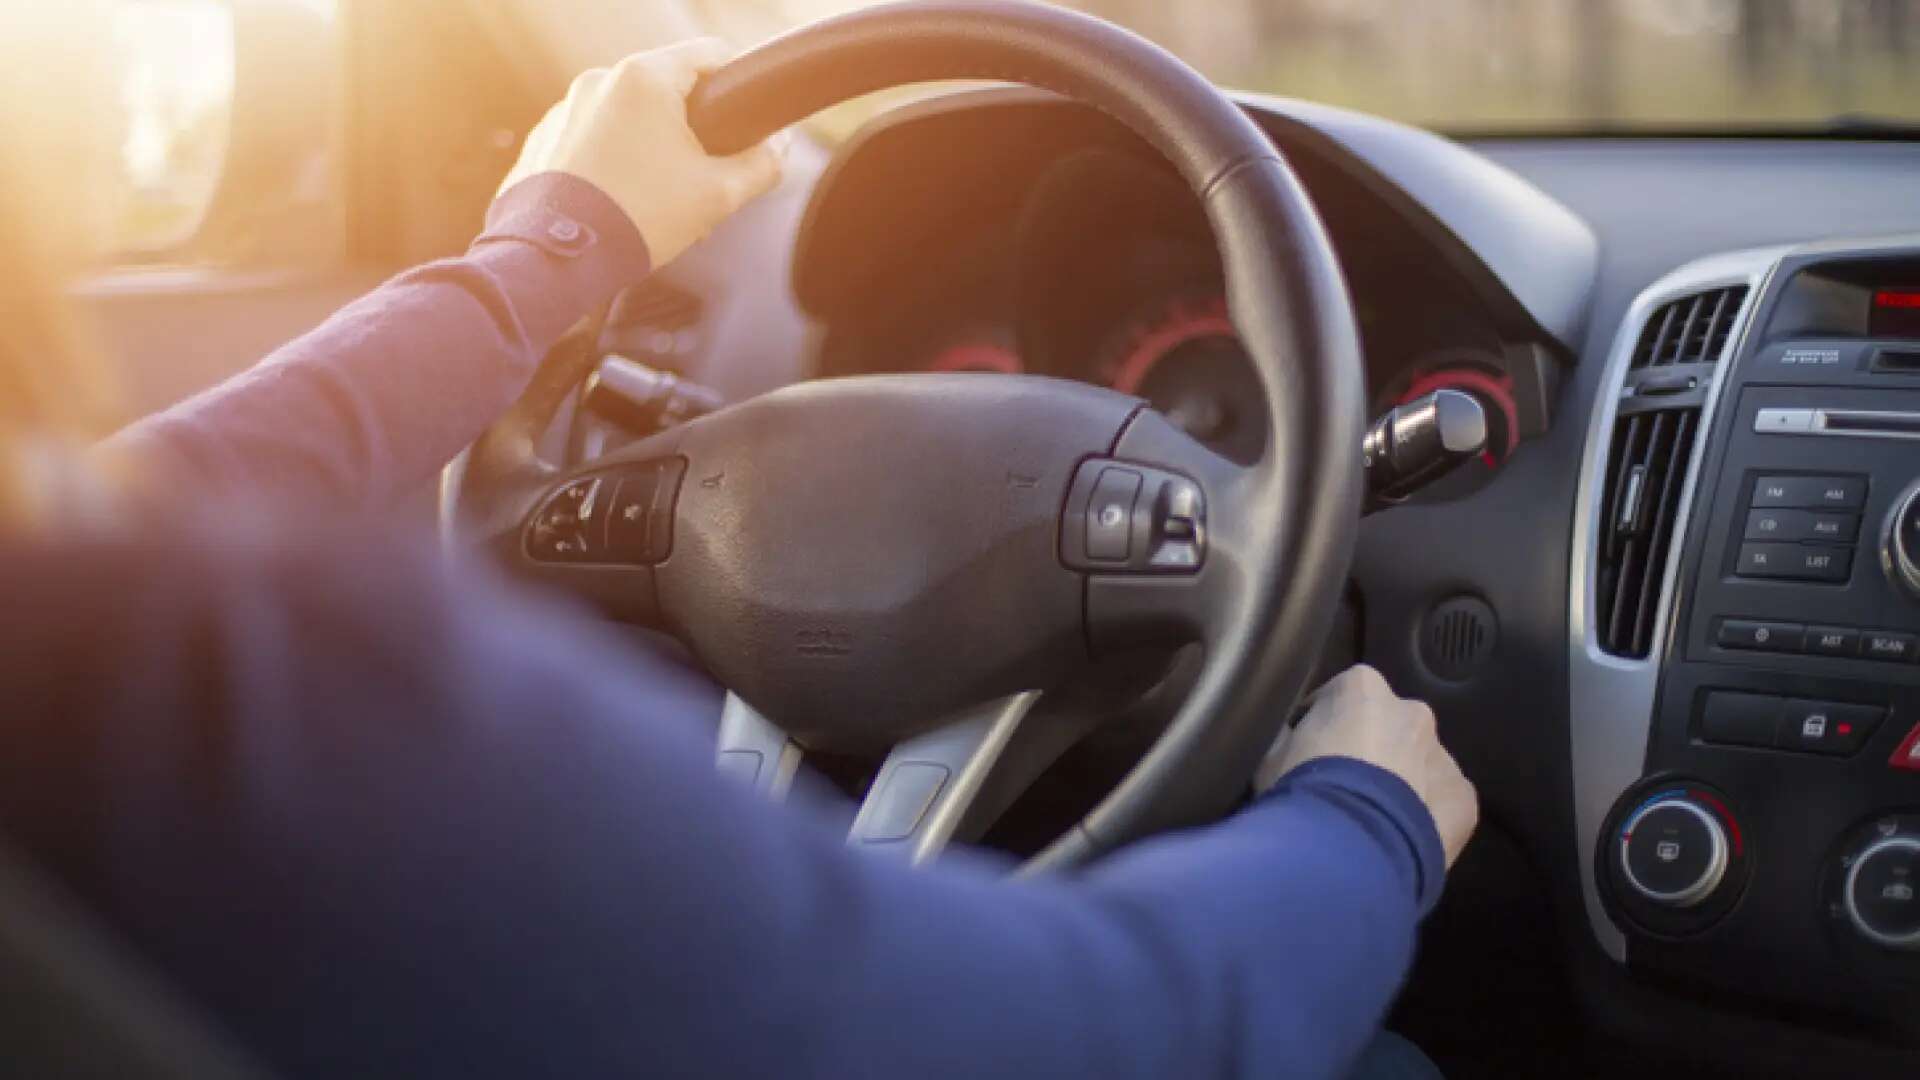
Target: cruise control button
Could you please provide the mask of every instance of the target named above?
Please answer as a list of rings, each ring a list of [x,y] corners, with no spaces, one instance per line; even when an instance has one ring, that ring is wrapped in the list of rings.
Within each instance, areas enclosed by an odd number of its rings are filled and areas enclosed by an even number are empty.
[[[1103,561],[1123,562],[1129,559],[1134,511],[1142,484],[1142,475],[1130,469],[1108,468],[1101,473],[1086,512],[1086,532],[1085,547],[1088,558]]]
[[[1794,699],[1787,702],[1784,721],[1778,730],[1778,746],[1782,749],[1832,755],[1846,755],[1856,752],[1880,725],[1886,714],[1886,709],[1876,706]]]
[[[1864,477],[1795,476],[1764,476],[1756,479],[1750,504],[1757,508],[1785,507],[1842,510],[1859,510],[1865,503],[1866,484]]]
[[[1852,549],[1800,544],[1766,543],[1746,543],[1741,548],[1735,574],[1742,577],[1796,580],[1832,583],[1844,582],[1850,577]]]
[[[648,468],[630,471],[620,478],[608,512],[608,549],[611,560],[623,563],[642,564],[649,561],[649,511],[659,476],[657,469]]]
[[[1708,694],[1701,722],[1701,739],[1708,743],[1772,748],[1785,708],[1786,700],[1775,696],[1721,691],[1715,691]]]
[[[1916,640],[1913,635],[1898,633],[1871,631],[1863,631],[1861,639],[1861,653],[1864,658],[1894,662],[1909,662],[1915,656]]]
[[[1853,657],[1859,654],[1861,636],[1859,631],[1851,628],[1810,626],[1806,629],[1803,639],[1804,651],[1811,654],[1841,657]]]
[[[1801,624],[1737,619],[1726,619],[1721,621],[1716,639],[1718,645],[1723,648],[1744,649],[1777,652],[1801,652],[1804,628]]]

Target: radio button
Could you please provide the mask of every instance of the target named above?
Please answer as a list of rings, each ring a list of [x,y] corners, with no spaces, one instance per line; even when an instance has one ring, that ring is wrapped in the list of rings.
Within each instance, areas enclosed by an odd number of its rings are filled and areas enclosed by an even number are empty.
[[[1861,644],[1861,655],[1868,659],[1896,662],[1909,662],[1914,658],[1916,647],[1916,638],[1912,635],[1900,633],[1873,631],[1862,631]]]
[[[1744,539],[1777,542],[1821,541],[1852,542],[1858,533],[1858,515],[1791,509],[1757,509],[1750,512],[1746,524]]]
[[[1783,507],[1857,511],[1865,504],[1866,478],[1857,476],[1763,476],[1755,480],[1751,503],[1754,508]]]
[[[1738,619],[1725,619],[1720,623],[1716,639],[1717,644],[1723,648],[1781,652],[1801,652],[1804,628],[1801,624]]]
[[[1741,546],[1735,574],[1742,577],[1794,580],[1828,583],[1845,582],[1850,577],[1852,552],[1849,548],[1783,543],[1748,543]]]
[[[1810,654],[1839,657],[1853,657],[1859,654],[1861,634],[1859,630],[1849,628],[1809,626],[1804,633],[1804,651]]]

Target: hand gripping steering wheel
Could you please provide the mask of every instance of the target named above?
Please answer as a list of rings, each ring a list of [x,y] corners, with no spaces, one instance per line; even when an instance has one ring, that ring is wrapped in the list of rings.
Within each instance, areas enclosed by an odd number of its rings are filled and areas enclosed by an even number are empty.
[[[842,99],[902,84],[945,79],[1001,79],[1047,89],[1108,113],[1165,156],[1204,207],[1222,260],[1230,315],[1258,374],[1270,438],[1264,456],[1244,468],[1215,455],[1130,396],[1035,376],[910,374],[806,382],[742,403],[587,463],[558,469],[535,454],[535,438],[586,373],[582,350],[555,349],[524,398],[450,469],[442,492],[450,530],[465,542],[491,545],[522,572],[593,595],[619,616],[675,634],[733,694],[721,727],[720,763],[765,786],[779,786],[804,748],[892,748],[859,815],[853,838],[930,856],[972,811],[988,776],[1035,723],[1035,693],[1143,643],[1199,642],[1202,656],[1192,690],[1158,740],[1099,805],[1028,864],[1068,866],[1147,833],[1216,816],[1233,804],[1308,681],[1345,580],[1362,501],[1363,370],[1349,296],[1323,228],[1289,166],[1236,105],[1180,60],[1122,28],[1067,10],[999,0],[944,0],[873,8],[803,27],[747,53],[708,78],[689,99],[689,122],[713,152],[733,152]]]

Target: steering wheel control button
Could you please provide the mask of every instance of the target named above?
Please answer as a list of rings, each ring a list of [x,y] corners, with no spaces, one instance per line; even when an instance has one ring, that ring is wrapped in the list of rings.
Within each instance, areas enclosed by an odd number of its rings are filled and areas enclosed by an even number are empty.
[[[1866,478],[1861,476],[1764,476],[1756,479],[1750,505],[1756,508],[1791,508],[1857,511],[1865,504]]]
[[[1154,547],[1149,564],[1157,569],[1190,570],[1199,567],[1203,551],[1204,509],[1199,487],[1187,479],[1175,477],[1163,484],[1154,509],[1152,532]]]
[[[1775,622],[1729,618],[1721,621],[1716,636],[1716,643],[1722,648],[1776,652],[1801,652],[1806,627],[1796,623]]]
[[[1730,858],[1726,832],[1712,813],[1680,794],[1656,797],[1633,814],[1622,827],[1619,846],[1621,863],[1627,884],[1643,898],[1663,907],[1692,908],[1712,895],[1725,876]]]
[[[1199,485],[1187,477],[1133,462],[1093,460],[1082,462],[1069,492],[1061,535],[1061,559],[1070,568],[1105,573],[1170,574],[1195,572],[1204,561],[1206,542],[1205,497]]]
[[[571,480],[551,495],[530,520],[526,537],[526,552],[535,562],[647,565],[663,561],[671,551],[673,505],[686,467],[682,459],[675,458],[622,468],[618,471]]]
[[[1130,469],[1109,466],[1101,472],[1086,514],[1086,555],[1091,560],[1123,563],[1129,558],[1136,507],[1143,481],[1141,474]]]
[[[1849,920],[1857,931],[1870,942],[1888,948],[1906,950],[1920,949],[1920,838],[1908,833],[1897,832],[1874,840],[1854,858],[1849,866],[1842,898]]]
[[[590,477],[571,481],[549,497],[534,516],[528,530],[527,549],[530,557],[539,562],[590,562],[597,554],[597,545],[593,542],[596,506],[601,480]]]
[[[1886,715],[1886,709],[1877,706],[1793,699],[1786,702],[1784,720],[1778,729],[1777,744],[1781,749],[1837,756],[1849,755],[1858,751],[1878,728]]]
[[[1741,546],[1736,571],[1740,577],[1793,580],[1824,583],[1844,583],[1851,576],[1852,548],[1780,543],[1746,543]]]
[[[1770,748],[1776,745],[1778,731],[1785,715],[1786,700],[1775,696],[1722,691],[1708,693],[1701,720],[1700,734],[1703,742],[1725,745]]]

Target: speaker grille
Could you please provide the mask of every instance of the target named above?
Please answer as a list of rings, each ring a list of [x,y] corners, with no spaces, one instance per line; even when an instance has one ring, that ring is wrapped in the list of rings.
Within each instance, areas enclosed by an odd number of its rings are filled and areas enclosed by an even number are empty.
[[[1464,682],[1475,676],[1491,657],[1497,645],[1497,621],[1492,608],[1478,597],[1462,595],[1444,601],[1429,612],[1422,629],[1421,640],[1422,659],[1432,673],[1445,681]]]

